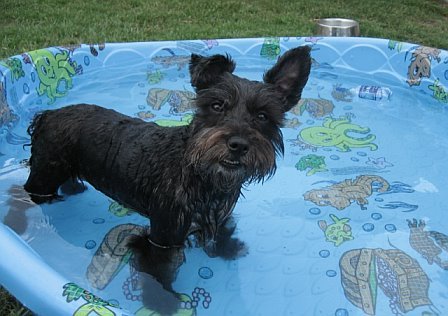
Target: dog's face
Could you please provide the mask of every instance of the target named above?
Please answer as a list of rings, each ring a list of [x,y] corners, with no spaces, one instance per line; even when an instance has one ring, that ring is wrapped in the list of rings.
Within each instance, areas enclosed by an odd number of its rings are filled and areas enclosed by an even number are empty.
[[[252,81],[231,74],[236,66],[229,56],[216,55],[209,57],[192,55],[190,66],[191,81],[197,92],[196,105],[196,114],[191,125],[192,135],[187,152],[188,163],[194,166],[196,173],[214,183],[225,192],[230,192],[240,188],[241,184],[256,181],[261,181],[275,172],[276,168],[275,158],[277,154],[283,154],[284,147],[281,130],[285,113],[297,104],[309,75],[311,63],[308,46],[304,46],[287,51],[270,70],[266,72],[262,82]]]

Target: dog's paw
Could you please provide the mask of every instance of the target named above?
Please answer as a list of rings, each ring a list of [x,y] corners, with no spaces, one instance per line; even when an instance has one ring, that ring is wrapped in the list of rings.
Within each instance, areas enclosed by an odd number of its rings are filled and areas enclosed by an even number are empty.
[[[223,242],[221,242],[217,243],[216,248],[216,255],[224,259],[228,260],[232,260],[240,258],[246,256],[249,252],[248,247],[244,242],[237,238],[231,238]]]
[[[63,194],[69,195],[73,195],[78,194],[84,192],[87,188],[83,182],[73,179],[69,179],[60,186],[60,189]]]
[[[151,276],[145,273],[140,273],[140,276],[142,284],[142,300],[144,307],[148,309],[161,315],[172,315],[179,309],[180,305],[180,301],[176,293],[172,291],[166,289],[156,280]]]

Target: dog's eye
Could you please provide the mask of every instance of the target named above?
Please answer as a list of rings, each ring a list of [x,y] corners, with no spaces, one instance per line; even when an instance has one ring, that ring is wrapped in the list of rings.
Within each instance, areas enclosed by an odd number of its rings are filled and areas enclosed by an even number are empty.
[[[215,102],[217,103],[213,103],[211,106],[212,109],[216,112],[223,112],[224,108],[224,105],[221,103]]]
[[[257,119],[260,121],[266,121],[268,119],[266,114],[263,112],[259,112],[257,115]]]

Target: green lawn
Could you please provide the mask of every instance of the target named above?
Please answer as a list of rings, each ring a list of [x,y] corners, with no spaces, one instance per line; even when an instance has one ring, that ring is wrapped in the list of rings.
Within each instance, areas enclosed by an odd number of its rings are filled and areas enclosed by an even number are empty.
[[[13,0],[0,0],[0,59],[31,50],[56,45],[104,42],[120,42],[177,39],[189,39],[278,36],[305,36],[313,33],[315,19],[325,17],[342,17],[355,19],[360,22],[361,36],[388,38],[448,49],[448,3],[443,0],[379,0],[375,1],[335,0],[306,1],[238,0],[223,0],[219,1],[201,0],[192,1],[176,0],[155,1],[145,0],[111,0],[106,2],[98,1],[72,1],[38,0],[19,1]]]
[[[351,18],[360,22],[361,36],[387,38],[441,48],[448,49],[448,2],[441,0],[379,0],[375,1],[335,0],[306,1],[238,0],[198,0],[194,1],[176,0],[155,1],[147,0],[76,1],[34,0],[21,1],[13,0],[0,0],[0,59],[31,50],[56,45],[64,45],[84,43],[144,41],[159,40],[281,36],[307,36],[313,34],[315,19],[326,17],[340,17]],[[4,291],[0,290],[0,315],[24,315],[25,310]]]
[[[10,295],[0,286],[0,315],[5,316],[27,316],[32,315],[32,313],[24,307]]]

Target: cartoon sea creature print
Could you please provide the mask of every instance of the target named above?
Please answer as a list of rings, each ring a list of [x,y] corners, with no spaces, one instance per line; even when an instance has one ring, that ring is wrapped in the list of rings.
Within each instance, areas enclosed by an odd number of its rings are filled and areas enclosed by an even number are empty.
[[[170,113],[176,114],[183,113],[190,110],[192,106],[192,98],[194,98],[195,94],[191,92],[187,91],[173,91],[168,97],[167,101],[170,106]]]
[[[5,85],[3,81],[0,81],[0,127],[5,126],[14,122],[18,120],[18,116],[13,112],[7,103],[6,90]]]
[[[157,71],[149,71],[147,74],[147,82],[150,84],[156,84],[160,83],[163,79],[165,75],[164,74],[164,73],[159,70],[155,70]]]
[[[443,269],[448,271],[448,260],[443,260],[440,256],[444,250],[448,253],[448,236],[442,233],[434,231],[429,231],[425,230],[426,224],[424,220],[418,220],[414,218],[413,220],[407,220],[408,226],[410,229],[409,242],[412,248],[422,255],[425,260],[431,265],[435,263]]]
[[[435,231],[429,231],[430,236],[434,239],[437,245],[447,252],[448,252],[448,236],[442,233]]]
[[[324,232],[327,242],[332,242],[336,247],[341,245],[345,241],[353,240],[351,226],[347,223],[351,220],[348,218],[343,218],[339,219],[338,217],[333,214],[329,214],[330,217],[333,223],[329,224],[324,220],[319,220],[318,223],[319,228]]]
[[[365,163],[368,165],[373,166],[378,169],[384,169],[388,167],[392,167],[395,166],[391,163],[387,161],[385,157],[374,158],[372,157],[368,157],[368,161]]]
[[[302,115],[306,111],[313,118],[321,118],[329,115],[333,112],[334,106],[333,102],[329,100],[321,98],[304,98],[299,100],[298,104],[290,110],[291,113],[298,116]]]
[[[191,57],[190,55],[175,55],[174,52],[170,51],[170,55],[159,56],[155,56],[151,58],[151,61],[155,64],[157,64],[163,66],[164,68],[168,68],[175,65],[176,66],[178,71],[182,70],[185,66],[189,64]]]
[[[89,48],[92,55],[96,57],[99,55],[99,51],[101,51],[105,49],[105,43],[101,43],[97,44],[89,44]]]
[[[418,205],[410,204],[405,202],[399,201],[391,201],[383,205],[379,205],[378,207],[384,209],[392,209],[403,208],[406,209],[401,212],[412,212],[418,209]],[[377,194],[380,195],[382,194]]]
[[[192,101],[196,96],[194,92],[187,91],[183,90],[172,90],[157,88],[151,88],[148,92],[147,98],[146,100],[148,105],[154,110],[160,110],[162,106],[168,103],[170,106],[170,114],[176,114],[183,113],[189,111],[193,109]]]
[[[317,44],[318,41],[323,39],[323,37],[318,37],[310,36],[312,37],[307,37],[305,38],[305,42],[308,42],[313,44],[313,45]]]
[[[301,122],[295,117],[290,119],[285,119],[284,122],[283,127],[286,128],[297,129],[301,124]]]
[[[180,119],[182,120],[164,119],[158,119],[154,121],[157,125],[167,127],[172,127],[189,125],[191,122],[193,118],[193,115],[191,114],[187,114]]]
[[[78,49],[82,47],[82,45],[80,44],[68,44],[70,45],[57,46],[62,50],[68,51],[70,55]],[[25,59],[26,53],[21,56]],[[28,60],[25,60],[25,63],[31,63],[31,61],[28,62]]]
[[[187,51],[190,53],[199,54],[199,55],[203,54],[207,49],[208,51],[207,43],[201,40],[189,40],[191,41],[185,40],[179,40],[181,41],[176,41],[176,47],[179,49],[183,51]],[[168,52],[174,56],[176,53],[170,48],[166,48],[162,49]]]
[[[39,96],[46,95],[49,99],[48,105],[55,102],[56,98],[63,97],[67,94],[68,90],[72,89],[73,85],[72,78],[74,76],[82,71],[82,67],[78,66],[76,62],[71,60],[68,51],[62,51],[53,55],[49,50],[41,49],[34,51],[28,53],[31,58],[40,81],[37,91]]]
[[[370,134],[370,129],[366,127],[362,127],[358,125],[351,123],[351,119],[347,117],[343,117],[336,119],[329,117],[324,120],[323,126],[314,126],[305,128],[300,131],[298,138],[304,142],[317,147],[336,147],[338,151],[345,152],[349,151],[353,148],[359,148],[368,147],[372,151],[377,150],[378,146],[372,142],[376,139],[376,135]],[[351,133],[367,134],[367,136],[359,138],[355,138]]]
[[[448,103],[448,91],[439,83],[439,79],[436,79],[433,84],[429,85],[428,87],[433,93],[433,98],[434,98],[440,102]],[[448,74],[448,69],[447,72]]]
[[[353,100],[353,95],[349,88],[345,88],[341,85],[343,84],[334,84],[333,87],[331,94],[333,98],[337,101],[344,102],[352,102]]]
[[[29,138],[19,135],[7,128],[5,138],[8,144],[15,145],[23,145],[29,143]],[[19,117],[14,114],[14,116],[18,118]]]
[[[111,213],[118,217],[124,217],[132,214],[134,211],[128,208],[127,208],[115,201],[109,200],[110,204],[108,210]]]
[[[330,168],[330,172],[331,172],[333,176],[344,176],[356,174],[356,175],[363,174],[381,173],[385,172],[373,167],[364,166],[360,166],[352,165],[354,166],[349,166],[337,168]]]
[[[408,68],[407,77],[408,79],[405,81],[411,86],[419,86],[423,77],[429,78],[431,74],[431,61],[435,60],[440,63],[441,59],[439,55],[442,53],[440,49],[422,46],[418,46],[412,54],[411,62]]]
[[[391,183],[388,191],[379,193],[378,195],[382,195],[400,193],[411,193],[415,192],[411,185],[398,181],[394,181]]]
[[[400,52],[403,46],[403,43],[398,41],[393,40],[389,40],[388,43],[388,48],[391,50],[398,50],[396,51]]]
[[[13,83],[26,75],[22,67],[22,63],[20,59],[18,58],[13,57],[2,61],[0,61],[0,63],[10,70],[11,78],[12,83]]]
[[[150,111],[140,111],[136,113],[136,116],[140,118],[140,119],[147,120],[153,119],[155,116],[155,114]]]
[[[297,170],[302,171],[306,171],[304,170],[309,169],[306,174],[307,176],[311,176],[318,172],[324,172],[329,170],[326,167],[325,160],[325,156],[320,156],[313,154],[308,154],[300,159],[295,166]]]
[[[119,307],[106,301],[86,290],[74,283],[70,282],[63,286],[63,291],[62,295],[66,297],[66,302],[71,303],[72,301],[76,301],[82,298],[86,303],[80,306],[73,314],[73,316],[83,316],[93,314],[101,316],[112,316],[116,315],[114,311],[109,308],[112,307],[118,308]]]
[[[331,206],[339,210],[342,210],[351,205],[352,202],[356,202],[362,209],[366,209],[365,205],[369,204],[367,198],[371,196],[373,192],[374,186],[377,187],[378,192],[386,192],[389,188],[389,183],[382,177],[374,175],[361,175],[352,180],[353,179],[348,179],[330,186],[319,189],[315,189],[308,191],[304,194],[304,198],[306,201],[310,201],[319,206]]]
[[[219,42],[217,40],[213,39],[206,39],[208,40],[203,40],[204,44],[206,45],[208,50],[210,50],[215,47],[219,46]]]
[[[260,55],[261,56],[272,60],[279,56],[281,52],[280,43],[280,38],[276,37],[271,37],[265,39],[263,44],[261,48]]]
[[[331,70],[334,68],[330,63],[326,62],[320,62],[314,58],[311,59],[312,64],[311,65],[312,69],[326,69]],[[338,77],[337,75],[329,72],[320,72],[317,74],[317,78],[321,79],[324,78],[328,78],[337,79]]]
[[[312,152],[316,152],[318,148],[319,147],[313,146],[304,142],[299,139],[288,139],[287,142],[289,142],[291,146],[297,146],[300,150],[304,151],[305,150],[311,150]]]
[[[102,290],[106,287],[123,268],[127,265],[131,258],[132,254],[131,250],[126,246],[130,238],[134,235],[140,235],[146,233],[146,227],[133,224],[122,224],[114,227],[106,234],[87,268],[86,275],[89,282],[94,288]]]
[[[362,248],[360,249],[353,249],[344,253],[341,257],[339,263],[341,274],[341,283],[345,296],[350,303],[359,308],[367,315],[376,315],[378,292],[380,289],[389,300],[389,305],[392,314],[397,315],[411,311],[418,307],[432,305],[429,295],[429,278],[416,260],[404,252],[398,249],[376,249]]]

